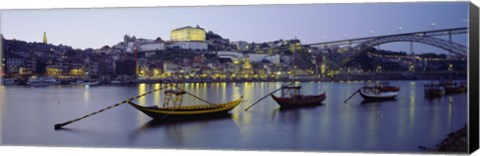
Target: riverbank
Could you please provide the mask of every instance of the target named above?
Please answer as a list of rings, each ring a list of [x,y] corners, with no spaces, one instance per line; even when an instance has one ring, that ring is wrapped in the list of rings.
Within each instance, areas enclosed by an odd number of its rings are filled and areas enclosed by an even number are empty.
[[[444,152],[453,153],[467,153],[468,151],[468,147],[467,126],[465,125],[464,127],[458,130],[447,135],[448,137],[443,140],[440,144],[433,148],[426,148],[422,146],[419,146],[420,149],[424,149],[426,151],[433,152],[446,153]]]

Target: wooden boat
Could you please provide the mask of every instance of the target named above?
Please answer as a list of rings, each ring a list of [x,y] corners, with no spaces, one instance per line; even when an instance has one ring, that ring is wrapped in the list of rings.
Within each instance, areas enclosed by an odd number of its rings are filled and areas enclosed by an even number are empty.
[[[33,76],[29,78],[27,82],[27,85],[36,86],[46,86],[50,85],[59,84],[60,82],[61,81],[57,81],[55,78],[49,77],[41,77]]]
[[[401,89],[398,87],[389,85],[389,82],[379,82],[376,86],[378,87],[381,92],[397,92]]]
[[[301,86],[283,86],[282,89],[282,96],[280,97],[275,96],[273,93],[269,95],[283,108],[291,108],[296,107],[313,106],[321,104],[326,98],[326,92],[321,93],[323,94],[317,95],[300,95],[299,92]]]
[[[461,93],[466,92],[466,85],[462,84],[457,84],[456,82],[450,81],[444,81],[446,82],[442,82],[442,84],[445,90],[445,94],[450,94]]]
[[[366,87],[362,87],[359,91],[360,94],[365,100],[370,101],[382,101],[395,99],[398,94],[398,91],[383,91],[378,87],[372,87],[364,86]]]
[[[446,86],[445,89],[446,94],[450,94],[461,93],[466,92],[466,87],[464,86]]]
[[[70,82],[71,85],[96,85],[100,83],[100,81],[88,80],[78,80],[74,82]]]
[[[431,83],[433,84],[425,84],[424,87],[425,97],[430,98],[434,98],[443,96],[445,92],[444,91],[442,87],[443,86],[439,84],[435,84]]]
[[[271,97],[283,108],[284,107],[293,107],[308,106],[312,106],[321,104],[326,98],[326,94],[325,92],[319,95],[312,95],[308,96],[302,95],[293,96],[292,98],[286,98],[278,97],[272,94],[271,93]]]
[[[163,107],[153,106],[147,107],[141,106],[130,101],[128,103],[135,108],[146,114],[154,119],[192,119],[192,118],[208,116],[223,115],[227,113],[234,108],[239,105],[243,97],[240,99],[221,104],[205,104],[186,106],[177,106]]]
[[[14,85],[18,83],[19,82],[16,82],[14,78],[3,78],[2,85]]]

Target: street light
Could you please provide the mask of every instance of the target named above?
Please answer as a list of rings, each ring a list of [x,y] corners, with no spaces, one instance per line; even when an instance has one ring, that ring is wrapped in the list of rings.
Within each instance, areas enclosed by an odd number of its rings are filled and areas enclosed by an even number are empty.
[[[400,33],[401,32],[403,28],[400,26],[398,28],[398,33]]]
[[[432,30],[435,30],[436,23],[432,22],[431,24]]]

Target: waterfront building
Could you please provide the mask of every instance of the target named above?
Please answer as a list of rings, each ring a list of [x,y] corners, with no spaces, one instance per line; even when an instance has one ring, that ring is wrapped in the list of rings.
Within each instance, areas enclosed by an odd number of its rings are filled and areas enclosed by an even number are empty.
[[[18,74],[20,72],[20,68],[25,66],[25,59],[22,58],[14,55],[12,54],[13,55],[7,56],[5,63],[6,70],[5,70],[7,74]],[[4,57],[3,59],[5,59]]]
[[[167,62],[163,64],[163,69],[164,73],[170,74],[178,70],[179,68],[180,67],[176,64]]]
[[[62,76],[62,67],[59,65],[48,65],[46,68],[47,75],[51,77],[58,78],[61,74]]]

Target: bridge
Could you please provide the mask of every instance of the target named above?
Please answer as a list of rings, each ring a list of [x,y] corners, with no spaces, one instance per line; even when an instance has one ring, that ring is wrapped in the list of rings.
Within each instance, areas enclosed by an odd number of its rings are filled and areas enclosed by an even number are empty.
[[[314,43],[310,44],[303,44],[303,46],[330,50],[331,47],[339,47],[346,46],[350,49],[348,51],[352,54],[343,58],[338,59],[334,60],[327,60],[328,64],[332,65],[336,67],[341,67],[352,58],[356,54],[378,45],[395,42],[410,42],[410,49],[413,53],[413,43],[420,43],[429,45],[443,49],[450,53],[461,58],[466,58],[468,49],[466,45],[464,45],[457,43],[452,40],[452,35],[464,34],[468,33],[468,27],[461,27],[459,28],[440,29],[436,30],[424,31],[405,33],[377,36],[349,39],[333,41]],[[448,40],[444,39],[438,38],[438,36],[448,36]]]
[[[452,41],[452,35],[460,34],[464,34],[468,33],[468,27],[462,27],[460,28],[455,28],[426,31],[406,33],[387,35],[367,37],[361,38],[340,40],[334,41],[316,43],[308,44],[303,44],[306,46],[321,48],[327,48],[333,46],[342,46],[346,45],[352,48],[355,52],[359,52],[375,46],[387,43],[396,42],[414,42],[426,44],[434,46],[445,50],[459,56],[463,57],[467,57],[467,48],[466,46]],[[436,38],[438,36],[448,36],[448,40]]]

